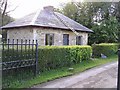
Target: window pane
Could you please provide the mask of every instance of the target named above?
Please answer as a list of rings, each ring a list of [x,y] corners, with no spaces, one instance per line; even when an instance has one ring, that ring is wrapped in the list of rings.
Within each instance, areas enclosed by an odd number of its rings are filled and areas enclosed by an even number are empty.
[[[46,34],[45,39],[45,45],[49,45],[49,41],[48,43],[49,39],[49,34]]]
[[[51,34],[49,40],[50,38],[49,42],[50,44],[48,45],[54,45],[54,36],[55,35]]]
[[[81,36],[77,36],[76,39],[76,45],[81,45]]]
[[[63,45],[69,45],[69,34],[63,34]]]
[[[45,39],[45,45],[54,45],[54,34],[46,34]]]

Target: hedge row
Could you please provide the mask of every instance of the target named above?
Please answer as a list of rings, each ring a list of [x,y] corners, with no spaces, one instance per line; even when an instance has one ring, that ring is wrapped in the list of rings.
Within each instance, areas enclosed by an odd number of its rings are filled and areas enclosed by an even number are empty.
[[[80,63],[83,60],[89,60],[89,57],[90,59],[92,53],[92,49],[91,46],[46,46],[44,47],[39,47],[38,50],[38,60],[39,64],[38,64],[40,72],[41,71],[49,70],[51,69],[67,66],[69,66],[76,63]],[[4,57],[3,58],[2,57],[3,61],[8,61],[23,60],[31,58],[33,58],[36,56],[32,56],[36,54],[31,54],[32,50],[29,50],[31,49],[25,51],[23,48],[22,53],[21,55],[21,50],[18,50],[18,52],[15,48],[14,50],[10,49],[8,50],[6,49],[3,54]]]
[[[40,70],[49,70],[55,68],[67,66],[69,66],[76,63],[79,63],[84,60],[89,60],[92,52],[92,48],[89,46],[50,46],[46,47],[42,48],[44,47],[41,48],[40,46],[39,50],[38,55],[39,53],[39,64]]]
[[[10,48],[9,50],[7,49],[6,48],[3,52],[2,50],[2,61],[6,62],[20,60],[33,59],[35,58],[35,49],[34,51],[30,49],[26,51],[23,49],[22,51],[20,50]],[[32,54],[32,52],[33,52],[33,53]]]
[[[116,53],[118,49],[118,44],[111,43],[107,44],[109,43],[103,43],[101,44],[96,44],[91,46],[93,47],[89,46],[51,46],[39,47],[38,50],[38,55],[39,69],[40,71],[49,70],[55,68],[63,67],[65,66],[69,66],[73,64],[79,63],[84,60],[89,60],[91,56],[92,53],[94,57],[100,57],[101,53],[107,56],[110,56]],[[22,54],[21,55],[21,50],[18,50],[18,51],[14,49],[15,50],[10,49],[9,51],[6,49],[3,54],[3,56],[6,56],[2,58],[4,62],[5,61],[9,61],[13,60],[11,61],[18,60],[23,60],[31,58],[33,58],[36,56],[32,56],[36,54],[31,54],[32,50],[28,49],[26,53],[25,50],[22,50]],[[93,54],[92,52],[93,49]]]
[[[107,56],[110,56],[116,54],[118,49],[118,44],[114,43],[100,43],[102,44],[98,44],[92,45],[93,53],[93,57],[100,57],[101,55],[101,53]]]

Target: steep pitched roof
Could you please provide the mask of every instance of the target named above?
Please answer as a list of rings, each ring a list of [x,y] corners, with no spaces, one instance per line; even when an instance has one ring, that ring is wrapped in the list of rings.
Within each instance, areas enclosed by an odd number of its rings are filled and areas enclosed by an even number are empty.
[[[3,29],[12,28],[18,27],[29,26],[35,26],[46,27],[55,28],[66,29],[70,30],[69,29],[61,20],[65,21],[70,26],[74,29],[80,31],[89,32],[93,32],[93,31],[82,25],[67,17],[62,14],[59,13],[54,11],[53,9],[55,9],[51,6],[47,6],[49,7],[44,7],[44,9],[40,11],[38,11],[34,13],[32,13],[20,19],[10,23],[2,27]]]

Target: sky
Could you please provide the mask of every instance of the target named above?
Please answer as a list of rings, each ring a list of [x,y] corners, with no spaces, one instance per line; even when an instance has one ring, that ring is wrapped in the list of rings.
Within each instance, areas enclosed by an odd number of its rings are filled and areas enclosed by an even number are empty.
[[[14,18],[18,19],[23,17],[24,16],[36,11],[43,8],[45,6],[51,5],[55,7],[55,8],[59,6],[63,3],[66,3],[72,1],[70,0],[9,0],[8,12],[9,10],[13,10],[16,6],[17,8],[15,10],[8,14]]]
[[[27,15],[40,9],[43,9],[44,6],[49,6],[50,5],[56,7],[54,8],[60,7],[63,3],[72,2],[70,1],[77,2],[84,2],[85,0],[8,0],[9,2],[8,11],[11,10],[13,10],[16,6],[17,8],[15,10],[8,14],[10,15],[10,16],[16,19],[22,18],[23,17]],[[87,1],[93,1],[97,2],[95,1],[99,2],[104,1],[104,2],[108,1],[106,2],[111,1],[120,1],[120,0],[86,0]]]

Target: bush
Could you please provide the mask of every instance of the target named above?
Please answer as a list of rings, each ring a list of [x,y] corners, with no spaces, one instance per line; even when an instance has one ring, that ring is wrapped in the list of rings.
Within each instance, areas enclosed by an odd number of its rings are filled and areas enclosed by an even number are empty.
[[[44,47],[39,47],[39,53],[38,51],[39,58],[38,56],[39,60],[38,58],[39,63],[39,67],[40,71],[49,70],[55,68],[66,66],[69,66],[76,63],[79,63],[84,60],[89,60],[92,52],[92,48],[89,46],[48,46]]]
[[[77,46],[43,46],[45,47],[40,46],[38,49],[38,62],[39,70],[42,71],[53,69],[66,66],[69,66],[73,64],[79,63],[84,60],[89,60],[92,53],[92,48],[89,46],[79,46],[75,45]],[[3,61],[11,61],[20,60],[24,60],[36,57],[32,55],[36,55],[35,54],[31,54],[32,50],[30,49],[29,49],[25,51],[23,48],[22,53],[21,55],[21,50],[14,49],[13,51],[13,49],[9,49],[9,51],[6,49],[3,54],[4,58],[3,56]]]
[[[118,49],[118,44],[114,43],[100,43],[102,44],[98,44],[92,45],[93,51],[93,57],[100,57],[101,55],[101,53],[107,56],[110,56],[116,54],[116,53]]]
[[[33,59],[35,58],[35,50],[33,51],[30,49],[26,51],[23,49],[22,48],[22,52],[19,48],[19,50],[15,49],[11,49],[11,47],[8,51],[8,49],[3,50],[2,53],[2,61],[4,62],[15,61],[20,60]],[[33,52],[33,53],[32,54],[32,52]]]

